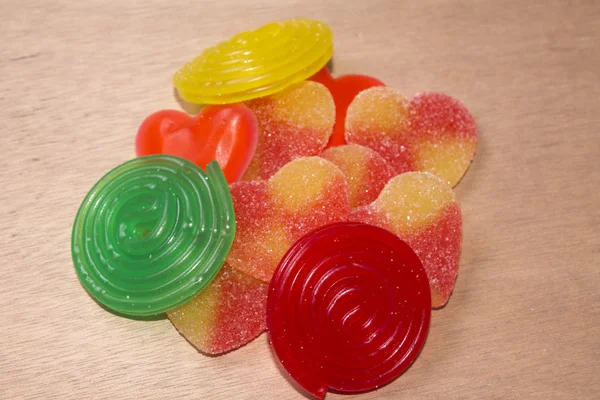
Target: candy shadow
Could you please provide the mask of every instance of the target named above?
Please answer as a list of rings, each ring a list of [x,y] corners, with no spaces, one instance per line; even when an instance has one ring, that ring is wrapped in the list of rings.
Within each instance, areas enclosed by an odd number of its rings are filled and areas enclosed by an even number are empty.
[[[189,114],[194,115],[199,114],[203,107],[203,105],[191,103],[183,99],[180,95],[175,87],[173,87],[173,95],[176,100],[181,108],[186,112]]]
[[[327,62],[326,66],[330,72],[331,73],[333,74],[334,72],[334,59],[333,57]]]

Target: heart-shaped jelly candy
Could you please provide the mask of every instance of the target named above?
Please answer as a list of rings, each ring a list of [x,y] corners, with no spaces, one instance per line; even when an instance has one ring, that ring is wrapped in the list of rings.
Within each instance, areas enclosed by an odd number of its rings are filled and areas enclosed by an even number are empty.
[[[428,172],[409,172],[398,175],[390,180],[373,203],[353,209],[348,220],[379,226],[395,234],[411,246],[421,260],[431,286],[432,306],[438,309],[446,304],[453,290],[458,273],[462,241],[462,217],[460,205],[451,187],[440,178]]]
[[[349,191],[345,176],[341,169],[331,162],[319,157],[302,157],[289,162],[268,180],[244,181],[230,185],[236,219],[236,233],[232,247],[228,257],[228,264],[242,272],[265,282],[269,282],[281,258],[289,248],[298,238],[312,230],[334,222],[345,221],[350,213]]]
[[[223,106],[205,106],[198,115],[193,117],[180,111],[172,110],[163,110],[152,114],[146,118],[139,128],[136,139],[136,151],[138,156],[142,156],[154,154],[167,154],[187,159],[204,169],[213,160],[217,161],[229,183],[240,180],[254,156],[258,141],[258,125],[254,113],[243,103]]]
[[[259,129],[259,139],[256,154],[242,180],[248,181],[257,179],[267,180],[286,164],[297,158],[318,155],[325,147],[331,134],[335,121],[335,107],[333,99],[328,89],[320,83],[303,81],[273,95],[256,99],[245,103],[250,108],[257,118]]]

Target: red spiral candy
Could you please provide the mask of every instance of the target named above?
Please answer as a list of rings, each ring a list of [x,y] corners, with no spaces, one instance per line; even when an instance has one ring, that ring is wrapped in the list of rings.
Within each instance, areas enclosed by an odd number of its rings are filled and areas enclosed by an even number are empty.
[[[431,295],[426,273],[418,257],[408,245],[389,231],[368,224],[344,222],[328,225],[304,236],[294,244],[284,256],[270,283],[268,302],[267,326],[272,347],[284,368],[306,391],[319,398],[324,396],[327,388],[337,391],[352,393],[375,389],[392,381],[408,368],[418,355],[426,339],[431,315]]]

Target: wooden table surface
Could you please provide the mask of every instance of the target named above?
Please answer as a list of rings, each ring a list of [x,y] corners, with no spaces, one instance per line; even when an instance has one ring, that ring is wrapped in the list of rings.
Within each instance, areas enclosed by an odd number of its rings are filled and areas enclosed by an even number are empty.
[[[139,123],[154,110],[178,107],[171,83],[173,71],[203,49],[240,31],[288,17],[303,16],[327,21],[335,32],[335,74],[355,72],[374,75],[409,96],[420,90],[441,91],[460,99],[474,114],[479,128],[479,143],[474,163],[456,190],[464,215],[464,244],[457,286],[447,307],[433,313],[428,341],[416,363],[397,381],[377,391],[353,397],[329,394],[329,399],[600,399],[600,152],[600,1],[480,1],[468,0],[404,2],[393,0],[349,1],[246,0],[196,1],[73,1],[3,0],[0,5],[0,119],[2,126],[0,196],[0,399],[217,399],[304,398],[281,374],[269,349],[266,334],[238,351],[214,359],[201,355],[180,336],[167,319],[145,322],[120,318],[97,307],[79,284],[70,258],[70,234],[75,213],[86,191],[108,170],[134,156],[134,136]]]

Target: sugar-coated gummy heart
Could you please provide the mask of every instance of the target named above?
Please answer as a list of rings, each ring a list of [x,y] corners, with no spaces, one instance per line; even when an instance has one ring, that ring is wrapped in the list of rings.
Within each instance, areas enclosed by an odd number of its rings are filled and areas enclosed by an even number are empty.
[[[353,208],[369,204],[375,200],[385,185],[391,178],[395,176],[394,171],[388,163],[376,152],[370,148],[354,144],[348,144],[339,146],[331,147],[325,150],[320,156],[330,161],[338,166],[344,172],[349,187],[350,195],[350,206]]]
[[[477,142],[477,129],[474,119],[465,106],[452,97],[439,93],[421,93],[414,96],[409,105],[409,125],[412,133],[416,138],[415,151],[415,166],[417,170],[430,172],[442,178],[451,186],[455,186],[466,172],[475,154]]]
[[[77,274],[83,286],[98,302],[119,313],[132,316],[143,316],[159,314],[175,308],[191,299],[208,285],[220,270],[232,244],[235,232],[235,219],[232,201],[225,177],[216,162],[210,163],[205,172],[189,161],[168,155],[154,155],[134,159],[118,166],[99,180],[83,200],[75,219],[72,234],[72,257]]]
[[[432,305],[437,308],[446,304],[453,290],[459,268],[462,236],[462,220],[460,206],[452,189],[443,181],[435,175],[425,172],[411,172],[396,176],[386,185],[379,196],[372,204],[354,209],[351,213],[349,219],[379,226],[394,233],[409,244],[420,258],[427,273],[431,287]]]
[[[331,95],[324,85],[314,82],[306,81],[292,86],[281,92],[270,96],[250,101],[246,103],[256,116],[260,130],[258,148],[243,180],[267,179],[289,162],[300,157],[317,155],[324,149],[331,134],[335,120],[335,105]]]
[[[262,333],[266,327],[266,303],[268,288],[267,284],[244,274],[225,264],[211,284],[203,291],[187,303],[167,313],[168,317],[180,333],[193,345],[199,350],[207,354],[215,355],[224,353],[238,348],[250,342]]]
[[[438,93],[419,93],[409,102],[395,89],[384,87],[374,87],[359,93],[348,108],[346,123],[346,138],[348,142],[359,144],[369,147],[380,153],[395,169],[397,174],[412,171],[421,171],[430,172],[440,177],[451,186],[456,185],[468,168],[475,153],[477,139],[475,122],[468,110],[458,101],[444,94]]]
[[[309,79],[324,84],[330,91],[333,97],[336,108],[336,121],[333,132],[328,143],[327,147],[331,147],[346,144],[345,133],[345,122],[347,110],[349,106],[358,93],[369,88],[379,86],[385,86],[385,84],[377,79],[366,75],[354,74],[343,75],[334,79],[326,66],[323,69]]]
[[[216,160],[220,166],[228,182],[240,181],[255,153],[258,141],[258,125],[255,117],[251,110],[243,104],[235,104],[222,106],[205,106],[195,118],[177,110],[162,110],[154,113],[147,117],[141,125],[136,136],[136,151],[138,156],[157,154],[168,154],[184,158],[205,169],[209,162]]]
[[[294,244],[282,259],[270,283],[267,310],[267,326],[272,346],[283,367],[306,391],[319,398],[324,397],[327,388],[344,392],[360,392],[377,388],[394,380],[416,359],[426,339],[431,315],[431,298],[426,274],[418,257],[408,245],[390,232],[371,225],[344,222],[323,227],[304,236]]]
[[[204,104],[219,104],[234,103],[265,96],[276,93],[295,83],[303,81],[317,72],[328,62],[333,53],[332,32],[328,25],[322,22],[303,18],[294,18],[287,20],[269,23],[255,30],[239,33],[228,40],[208,49],[177,71],[173,79],[174,85],[183,99],[191,103]]]
[[[237,232],[227,262],[232,266],[249,275],[266,282],[270,280],[282,256],[297,239],[311,230],[330,223],[346,220],[350,211],[348,186],[343,172],[331,162],[319,157],[302,157],[287,164],[267,181],[242,181],[230,185],[237,222]]]

